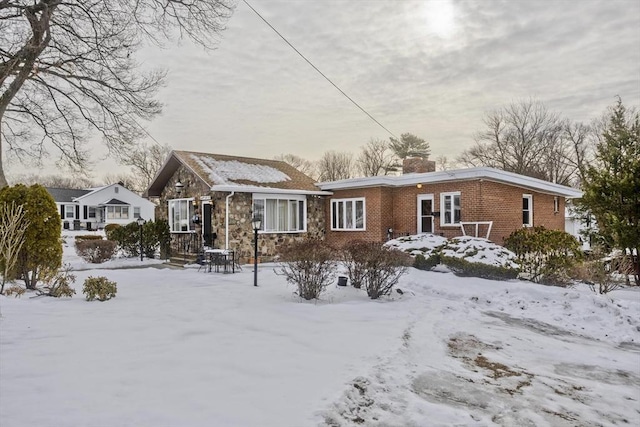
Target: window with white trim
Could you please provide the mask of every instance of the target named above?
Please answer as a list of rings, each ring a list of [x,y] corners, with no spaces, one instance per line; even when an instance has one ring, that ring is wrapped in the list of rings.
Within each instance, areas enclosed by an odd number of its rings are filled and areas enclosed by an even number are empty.
[[[262,194],[253,194],[253,215],[261,217],[261,231],[271,233],[306,232],[306,196],[300,196],[268,195]]]
[[[134,207],[133,210],[133,218],[135,219],[140,218],[140,207]]]
[[[553,200],[554,209],[554,213],[559,213],[559,197],[557,196],[555,196]]]
[[[75,205],[65,205],[65,219],[74,219],[75,217]]]
[[[195,225],[191,220],[195,212],[195,209],[193,203],[195,199],[176,199],[168,201],[170,232],[189,232],[195,230]]]
[[[106,206],[106,211],[107,219],[129,219],[129,206]]]
[[[522,222],[524,227],[533,227],[533,199],[532,195],[528,194],[523,194],[522,199]]]
[[[95,206],[92,206],[88,207],[88,218],[96,218],[96,208]]]
[[[331,199],[331,230],[350,231],[362,231],[366,229],[366,219],[365,198],[352,198],[348,199]]]
[[[440,208],[440,226],[448,226],[459,225],[461,218],[461,204],[460,202],[461,192],[450,192],[446,193],[441,193]]]

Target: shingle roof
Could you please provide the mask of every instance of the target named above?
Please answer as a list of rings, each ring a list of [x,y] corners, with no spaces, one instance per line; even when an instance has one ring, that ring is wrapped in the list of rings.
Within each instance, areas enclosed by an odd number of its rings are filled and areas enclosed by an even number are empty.
[[[79,197],[88,193],[92,191],[92,190],[75,189],[63,188],[45,187],[57,203],[68,203],[73,202],[75,198]]]
[[[114,198],[110,200],[102,203],[101,205],[129,205],[129,203],[124,202],[120,200]]]
[[[289,190],[319,191],[313,180],[284,161],[262,159],[185,151],[173,151],[174,155],[180,159],[182,163],[188,166],[209,186],[238,186],[261,187]]]

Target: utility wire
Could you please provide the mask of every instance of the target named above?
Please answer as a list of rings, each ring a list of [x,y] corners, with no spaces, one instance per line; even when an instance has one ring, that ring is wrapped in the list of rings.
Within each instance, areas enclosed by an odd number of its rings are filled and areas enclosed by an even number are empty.
[[[243,0],[244,3],[261,19],[286,43],[315,70],[344,96],[372,120],[392,136],[397,139],[397,136],[383,125],[348,95],[320,70],[295,47],[275,28],[258,12],[249,4],[247,0]]]

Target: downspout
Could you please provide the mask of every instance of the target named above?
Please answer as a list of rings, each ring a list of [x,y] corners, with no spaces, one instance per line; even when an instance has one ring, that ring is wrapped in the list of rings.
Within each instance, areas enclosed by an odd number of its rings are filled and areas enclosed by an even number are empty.
[[[226,198],[225,220],[225,250],[229,250],[229,203],[230,199],[235,193],[235,191],[231,191],[231,192]]]

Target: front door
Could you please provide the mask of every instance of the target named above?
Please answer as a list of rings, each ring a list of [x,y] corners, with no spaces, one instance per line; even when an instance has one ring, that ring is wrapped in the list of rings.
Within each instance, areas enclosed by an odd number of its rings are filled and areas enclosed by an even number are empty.
[[[207,202],[203,202],[202,207],[203,210],[202,215],[202,231],[203,235],[204,245],[212,248],[214,247],[216,235],[213,231],[212,226],[212,205]]]
[[[417,222],[418,220],[417,228],[418,234],[430,233],[434,233],[434,217],[433,213],[434,201],[434,194],[422,194],[418,195],[417,202],[418,211],[417,212]]]

